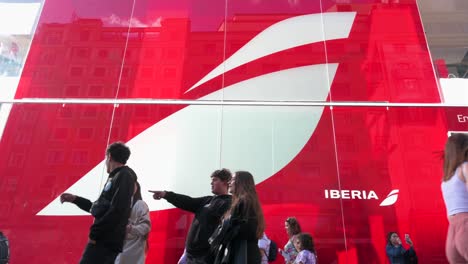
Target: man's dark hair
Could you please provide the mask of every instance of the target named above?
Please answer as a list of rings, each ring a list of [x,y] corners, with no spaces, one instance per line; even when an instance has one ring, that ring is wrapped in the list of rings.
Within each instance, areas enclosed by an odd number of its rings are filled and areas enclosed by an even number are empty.
[[[223,169],[217,170],[212,173],[211,177],[216,177],[220,179],[221,181],[226,182],[230,181],[232,177],[232,173],[228,169],[224,168]]]
[[[108,146],[106,153],[115,161],[120,163],[125,164],[130,156],[131,153],[129,148],[122,142],[114,142]]]

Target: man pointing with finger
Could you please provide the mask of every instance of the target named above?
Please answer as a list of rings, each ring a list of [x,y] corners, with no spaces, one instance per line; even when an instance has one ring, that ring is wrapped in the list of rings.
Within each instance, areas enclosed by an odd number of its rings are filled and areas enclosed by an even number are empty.
[[[210,253],[210,247],[208,239],[214,231],[220,222],[223,215],[229,209],[231,202],[231,197],[228,193],[228,186],[232,175],[228,169],[221,169],[213,172],[211,176],[211,191],[215,195],[196,198],[193,198],[188,196],[167,191],[151,191],[154,199],[158,200],[163,198],[178,208],[195,213],[186,241],[186,250],[187,264],[205,264],[212,263],[214,258]]]
[[[106,166],[109,177],[97,201],[93,203],[89,200],[69,193],[63,193],[60,197],[61,202],[70,202],[75,204],[81,209],[90,213],[94,216],[94,222],[91,227],[90,230],[88,243],[79,264],[113,264],[117,256],[122,250],[126,232],[126,228],[131,210],[131,202],[137,177],[135,173],[132,169],[125,165],[130,155],[130,150],[127,146],[120,142],[116,142],[108,146],[106,153]]]

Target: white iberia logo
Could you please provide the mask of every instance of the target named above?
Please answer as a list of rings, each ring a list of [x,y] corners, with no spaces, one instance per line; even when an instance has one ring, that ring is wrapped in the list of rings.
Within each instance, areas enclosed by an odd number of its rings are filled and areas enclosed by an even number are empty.
[[[397,201],[398,197],[399,190],[397,188],[396,190],[392,190],[387,196],[386,199],[385,199],[381,202],[380,206],[387,206],[392,205]]]
[[[377,200],[379,199],[376,193],[372,190],[368,191],[364,190],[328,190],[324,190],[326,199],[351,199],[368,200],[373,199]],[[391,191],[387,196],[380,204],[380,206],[387,206],[395,204],[398,198],[398,194],[399,190],[397,189]]]

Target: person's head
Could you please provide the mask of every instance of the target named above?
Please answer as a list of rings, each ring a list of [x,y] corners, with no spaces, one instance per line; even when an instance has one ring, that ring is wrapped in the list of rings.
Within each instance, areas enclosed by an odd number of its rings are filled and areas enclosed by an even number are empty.
[[[109,173],[116,168],[125,165],[131,153],[130,150],[124,143],[120,142],[115,142],[111,144],[107,147],[106,154],[106,162],[107,172]]]
[[[299,252],[303,250],[308,250],[313,253],[315,253],[315,247],[312,236],[310,234],[306,233],[299,233],[296,237],[294,241],[294,245],[297,251]]]
[[[243,212],[241,212],[244,216],[248,218],[252,217],[256,217],[258,222],[257,230],[256,234],[258,239],[262,237],[265,227],[263,212],[259,201],[255,186],[254,178],[253,178],[252,174],[246,171],[237,171],[232,177],[229,186],[229,192],[233,195],[233,199],[230,211],[228,210],[227,214],[231,214],[233,209],[241,202],[244,202]],[[253,213],[254,215],[250,215]]]
[[[228,193],[228,189],[229,183],[232,177],[232,174],[228,169],[224,168],[219,170],[214,171],[211,175],[211,190],[213,194],[218,195],[226,194]]]
[[[285,222],[285,228],[288,235],[290,237],[297,234],[301,233],[301,228],[298,221],[295,217],[288,217]]]
[[[465,161],[467,161],[468,147],[468,135],[461,133],[455,133],[450,136],[447,141],[445,146],[444,155],[444,175],[443,180],[446,181],[450,179],[454,174],[458,166],[462,164]]]
[[[387,244],[390,245],[396,246],[401,244],[401,241],[397,233],[392,231],[387,234]]]

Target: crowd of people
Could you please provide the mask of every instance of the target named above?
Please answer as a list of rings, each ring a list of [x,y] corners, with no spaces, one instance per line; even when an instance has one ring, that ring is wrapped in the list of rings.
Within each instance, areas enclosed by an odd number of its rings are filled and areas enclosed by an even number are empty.
[[[213,195],[195,198],[186,195],[164,190],[151,191],[155,200],[164,199],[178,208],[194,213],[194,217],[187,236],[184,252],[178,264],[265,264],[275,259],[278,252],[283,257],[285,264],[317,264],[317,255],[313,237],[308,233],[303,233],[296,217],[289,217],[284,221],[288,240],[284,247],[277,249],[276,243],[268,238],[265,232],[265,221],[261,205],[257,194],[253,175],[246,171],[238,171],[232,174],[228,169],[220,169],[211,173],[211,190]],[[148,237],[151,227],[148,206],[142,199],[140,186],[135,172],[125,165],[130,155],[130,149],[123,143],[117,142],[110,145],[106,152],[106,166],[109,177],[98,199],[94,202],[82,197],[68,193],[63,193],[60,198],[62,203],[69,202],[90,213],[95,218],[89,233],[89,239],[81,259],[80,264],[97,263],[130,263],[134,264],[144,263],[148,247]],[[446,252],[449,263],[468,263],[468,241],[467,226],[468,220],[468,135],[456,134],[449,137],[445,148],[444,171],[442,190],[450,224],[447,239]],[[404,248],[397,232],[389,232],[387,238],[386,253],[390,263],[417,263],[416,253],[409,235],[404,236],[409,248]]]

